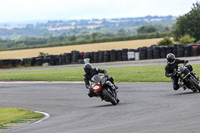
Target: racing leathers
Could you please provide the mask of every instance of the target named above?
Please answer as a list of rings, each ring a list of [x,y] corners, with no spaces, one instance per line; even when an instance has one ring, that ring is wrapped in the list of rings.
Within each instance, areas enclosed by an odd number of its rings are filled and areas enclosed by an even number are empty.
[[[88,95],[89,97],[93,97],[94,95],[92,91],[91,92],[91,87],[90,82],[92,77],[97,74],[101,73],[105,74],[103,75],[106,76],[108,80],[107,79],[106,83],[109,87],[113,89],[117,89],[118,88],[114,83],[114,79],[112,77],[108,77],[108,72],[106,70],[97,68],[92,68],[90,72],[89,73],[85,73],[83,76],[83,80],[84,78],[86,88],[90,90],[89,91]]]
[[[178,78],[176,74],[176,70],[178,69],[178,64],[185,63],[189,62],[187,61],[189,60],[185,60],[175,59],[175,62],[173,64],[167,63],[167,65],[165,67],[165,76],[167,77],[171,77],[173,84],[174,91],[175,90],[177,90],[181,87],[178,83]]]

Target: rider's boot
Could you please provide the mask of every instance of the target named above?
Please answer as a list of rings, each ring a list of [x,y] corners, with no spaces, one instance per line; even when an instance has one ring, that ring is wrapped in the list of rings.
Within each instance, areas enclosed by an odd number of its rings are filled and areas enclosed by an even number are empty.
[[[120,101],[118,97],[116,101],[117,101],[118,104]]]
[[[182,87],[185,91],[186,89],[186,88],[183,84],[179,84],[179,88],[181,88]]]
[[[94,95],[90,90],[88,94],[88,95],[90,98],[94,97]]]
[[[118,86],[116,84],[112,84],[115,86],[115,89],[118,89]]]

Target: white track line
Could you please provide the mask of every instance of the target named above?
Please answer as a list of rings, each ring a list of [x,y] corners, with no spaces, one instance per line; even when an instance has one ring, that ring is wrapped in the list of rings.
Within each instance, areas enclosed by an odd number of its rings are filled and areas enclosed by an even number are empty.
[[[44,115],[45,116],[41,119],[33,123],[36,124],[42,122],[42,121],[47,119],[51,116],[47,113],[38,111],[34,111],[37,113],[40,113]]]

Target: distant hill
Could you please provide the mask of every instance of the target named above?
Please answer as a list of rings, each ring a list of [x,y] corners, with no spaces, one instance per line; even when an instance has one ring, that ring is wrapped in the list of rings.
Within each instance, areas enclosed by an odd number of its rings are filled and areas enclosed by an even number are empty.
[[[124,18],[102,19],[96,19],[68,20],[45,21],[40,22],[38,19],[38,22],[33,21],[25,24],[25,22],[16,24],[17,23],[6,23],[0,24],[0,39],[4,39],[2,40],[9,39],[24,39],[28,37],[41,37],[46,38],[58,36],[73,36],[71,35],[79,36],[84,35],[84,38],[94,32],[108,34],[108,36],[112,36],[112,34],[130,35],[137,34],[137,29],[139,26],[148,25],[154,25],[160,30],[162,30],[166,28],[171,29],[171,28],[176,21],[177,17],[171,16],[145,16],[147,17],[128,18]]]

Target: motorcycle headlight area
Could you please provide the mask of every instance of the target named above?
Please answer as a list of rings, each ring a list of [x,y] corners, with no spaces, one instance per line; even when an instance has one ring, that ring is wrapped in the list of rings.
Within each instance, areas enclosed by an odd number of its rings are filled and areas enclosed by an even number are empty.
[[[94,87],[93,85],[93,89],[96,90],[100,88],[100,86],[99,85],[95,85]]]

